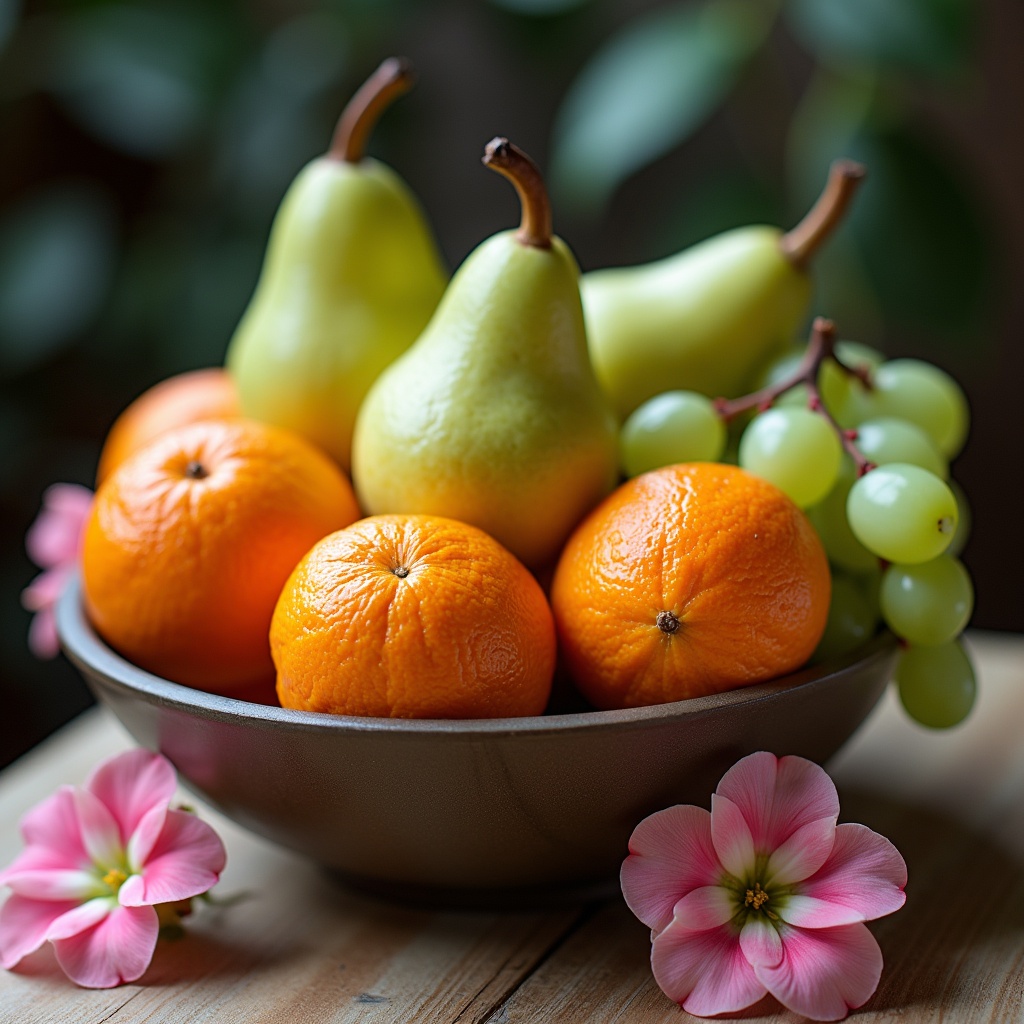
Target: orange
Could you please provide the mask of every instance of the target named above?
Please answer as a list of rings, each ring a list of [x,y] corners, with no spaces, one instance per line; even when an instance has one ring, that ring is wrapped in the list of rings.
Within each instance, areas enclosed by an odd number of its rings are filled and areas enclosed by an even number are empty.
[[[97,471],[97,484],[101,483],[127,458],[166,431],[201,420],[239,417],[241,413],[234,382],[223,368],[208,368],[183,373],[169,378],[153,386],[138,397],[118,416],[105,439]]]
[[[273,617],[270,640],[278,677],[278,697],[284,707],[338,714],[402,718],[477,718],[537,715],[543,713],[550,691],[555,659],[554,627],[549,605],[535,579],[515,557],[481,529],[449,519],[424,515],[385,515],[364,519],[320,541],[296,568],[283,589]]]
[[[778,676],[801,666],[811,655],[824,629],[830,600],[830,574],[822,544],[803,513],[776,487],[736,467],[710,463],[668,466],[629,480],[593,511],[572,534],[557,567],[551,593],[561,652],[574,681],[591,703],[603,709],[650,705],[715,693]]]
[[[321,537],[355,520],[360,515],[350,484],[336,464],[296,434],[240,419],[197,423],[168,432],[127,460],[98,488],[83,542],[83,588],[86,611],[100,635],[128,660],[156,674],[187,685],[224,694],[241,693],[274,674],[267,633],[281,587],[298,561]]]

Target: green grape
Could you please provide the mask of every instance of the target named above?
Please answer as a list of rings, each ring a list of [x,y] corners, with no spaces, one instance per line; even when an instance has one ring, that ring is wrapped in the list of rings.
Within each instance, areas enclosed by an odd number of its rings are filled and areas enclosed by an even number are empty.
[[[784,408],[809,408],[810,393],[806,385],[802,383],[791,388],[776,398],[773,403],[773,407]]]
[[[858,649],[873,636],[878,621],[876,613],[867,600],[857,581],[837,572],[833,575],[831,596],[828,617],[824,632],[813,655],[813,660],[818,662],[838,659]]]
[[[948,477],[948,464],[929,437],[921,428],[910,422],[892,417],[880,417],[863,421],[857,428],[856,446],[862,454],[874,464],[907,463],[918,466],[943,479]]]
[[[726,444],[726,427],[710,399],[699,393],[679,390],[662,393],[645,402],[628,417],[620,432],[620,458],[627,476],[632,477],[662,466],[691,461],[717,461],[721,456]]]
[[[827,359],[820,366],[817,383],[823,403],[843,426],[853,426],[856,421],[855,410],[859,410],[867,391],[860,381],[843,370],[832,359]],[[883,361],[883,356],[874,349],[856,342],[841,341],[836,344],[836,354],[850,368],[867,368],[873,372]],[[785,354],[769,365],[760,378],[757,389],[777,385],[795,373],[804,357],[805,349],[795,349]],[[807,407],[809,395],[806,385],[800,384],[779,396],[774,404],[781,407],[792,406]]]
[[[878,369],[885,361],[884,354],[872,347],[859,342],[841,340],[836,343],[835,354],[850,370],[867,370],[872,373]]]
[[[845,428],[853,427],[868,414],[869,393],[860,380],[843,369],[834,360],[826,360],[819,371],[818,386],[822,400],[839,424]],[[876,350],[857,342],[841,341],[836,344],[835,353],[849,369],[866,369],[873,374],[883,363],[884,357]]]
[[[834,431],[823,417],[807,409],[787,408],[772,408],[757,416],[747,427],[740,441],[739,452],[740,466],[776,485],[800,507],[807,507],[821,500],[833,487],[838,475],[842,453],[841,445]]]
[[[957,520],[957,503],[948,486],[935,475],[917,466],[903,463],[892,463],[872,470],[859,478],[850,489],[847,504],[847,517],[853,533],[862,544],[877,555],[891,562],[914,564],[928,561],[943,553],[953,536]]]
[[[970,576],[960,561],[945,553],[930,561],[915,565],[894,564],[888,567],[883,575],[880,593],[881,610],[886,623],[894,633],[914,645],[931,646],[943,644],[959,635],[969,620],[973,607],[974,594]]]
[[[883,571],[881,562],[877,558],[871,571],[858,575],[854,578],[860,587],[865,600],[875,616],[876,621],[881,619],[880,590]]]
[[[895,671],[895,679],[901,701],[909,716],[926,727],[941,729],[957,725],[967,717],[975,702],[977,688],[974,670],[970,660],[960,641],[954,640],[942,645],[933,647],[911,647],[902,652]]]
[[[874,374],[871,401],[874,416],[891,416],[915,422],[930,436],[941,453],[951,460],[960,451],[966,438],[969,424],[969,411],[966,397],[954,379],[938,368],[921,360],[901,359],[883,363]]]
[[[848,523],[846,511],[848,494],[856,478],[856,469],[849,456],[843,455],[839,476],[831,491],[819,502],[807,510],[808,517],[818,533],[830,562],[835,566],[850,573],[860,575],[878,570],[878,557],[867,549],[854,535]]]
[[[778,356],[766,366],[757,378],[754,385],[753,390],[758,390],[779,384],[793,375],[800,365],[804,357],[805,347],[794,347]]]
[[[804,358],[804,348],[794,348],[783,354],[768,365],[758,379],[753,390],[757,391],[780,384],[794,375]],[[808,393],[806,385],[800,384],[788,390],[775,399],[773,405],[779,407],[806,407],[808,403]]]
[[[956,499],[958,510],[958,519],[956,529],[947,551],[948,554],[959,556],[963,550],[970,534],[971,522],[971,510],[966,494],[961,486],[955,480],[949,480],[948,484]]]

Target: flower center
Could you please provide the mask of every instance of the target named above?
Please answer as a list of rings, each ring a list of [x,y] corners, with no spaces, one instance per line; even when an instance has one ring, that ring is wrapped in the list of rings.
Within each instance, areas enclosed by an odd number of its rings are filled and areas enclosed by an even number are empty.
[[[769,901],[769,897],[768,893],[764,891],[758,882],[755,882],[753,889],[749,888],[745,890],[744,907],[751,907],[755,910],[761,910],[762,906]]]
[[[128,876],[122,869],[114,867],[110,869],[102,878],[103,883],[116,893],[124,882],[127,880]]]
[[[735,889],[737,900],[741,902],[739,906],[740,921],[744,920],[751,913],[763,914],[772,921],[778,921],[778,914],[766,905],[774,898],[780,907],[786,903],[785,891],[778,893],[773,897],[763,888],[759,882],[755,881],[749,888],[741,884]]]

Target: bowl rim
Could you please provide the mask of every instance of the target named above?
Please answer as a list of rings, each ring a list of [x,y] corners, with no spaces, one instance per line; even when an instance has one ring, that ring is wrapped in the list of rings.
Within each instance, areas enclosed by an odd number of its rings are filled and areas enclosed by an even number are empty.
[[[100,674],[120,692],[144,696],[149,702],[213,720],[233,723],[246,722],[262,728],[331,729],[358,734],[385,732],[408,736],[443,735],[476,737],[513,734],[536,735],[656,723],[711,714],[722,709],[763,702],[784,693],[833,684],[850,672],[892,656],[898,644],[894,635],[883,631],[854,653],[834,661],[811,665],[775,679],[705,696],[642,707],[617,710],[598,710],[512,718],[455,719],[411,719],[350,716],[282,708],[211,693],[161,678],[129,662],[104,643],[93,628],[83,608],[81,574],[77,571],[59,597],[55,610],[58,635],[65,654],[80,670]]]

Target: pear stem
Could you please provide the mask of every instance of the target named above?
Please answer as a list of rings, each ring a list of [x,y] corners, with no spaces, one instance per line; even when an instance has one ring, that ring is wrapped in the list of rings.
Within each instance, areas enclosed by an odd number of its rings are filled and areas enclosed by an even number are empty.
[[[780,248],[789,261],[799,269],[804,269],[820,247],[842,220],[851,201],[866,173],[864,165],[848,159],[835,160],[831,165],[826,185],[815,204],[799,224],[783,236],[780,242]]]
[[[327,156],[332,159],[350,163],[357,163],[363,159],[370,134],[383,111],[399,96],[407,92],[415,81],[415,74],[411,63],[404,58],[391,57],[385,60],[358,90],[345,107],[338,121]]]
[[[856,446],[856,430],[846,430],[840,426],[823,403],[818,383],[819,371],[824,361],[829,358],[846,373],[859,379],[868,389],[872,386],[868,371],[847,366],[835,353],[837,334],[834,322],[818,316],[814,321],[810,340],[803,358],[792,374],[775,384],[741,397],[729,400],[720,398],[714,400],[715,410],[725,423],[748,410],[765,411],[783,394],[802,384],[807,387],[809,408],[824,418],[836,434],[843,448],[852,458],[859,477],[875,467]]]
[[[543,249],[551,248],[552,239],[552,218],[550,204],[542,176],[536,165],[527,154],[503,137],[496,137],[487,144],[482,161],[485,165],[499,172],[513,183],[520,198],[522,215],[517,237],[522,244]]]

